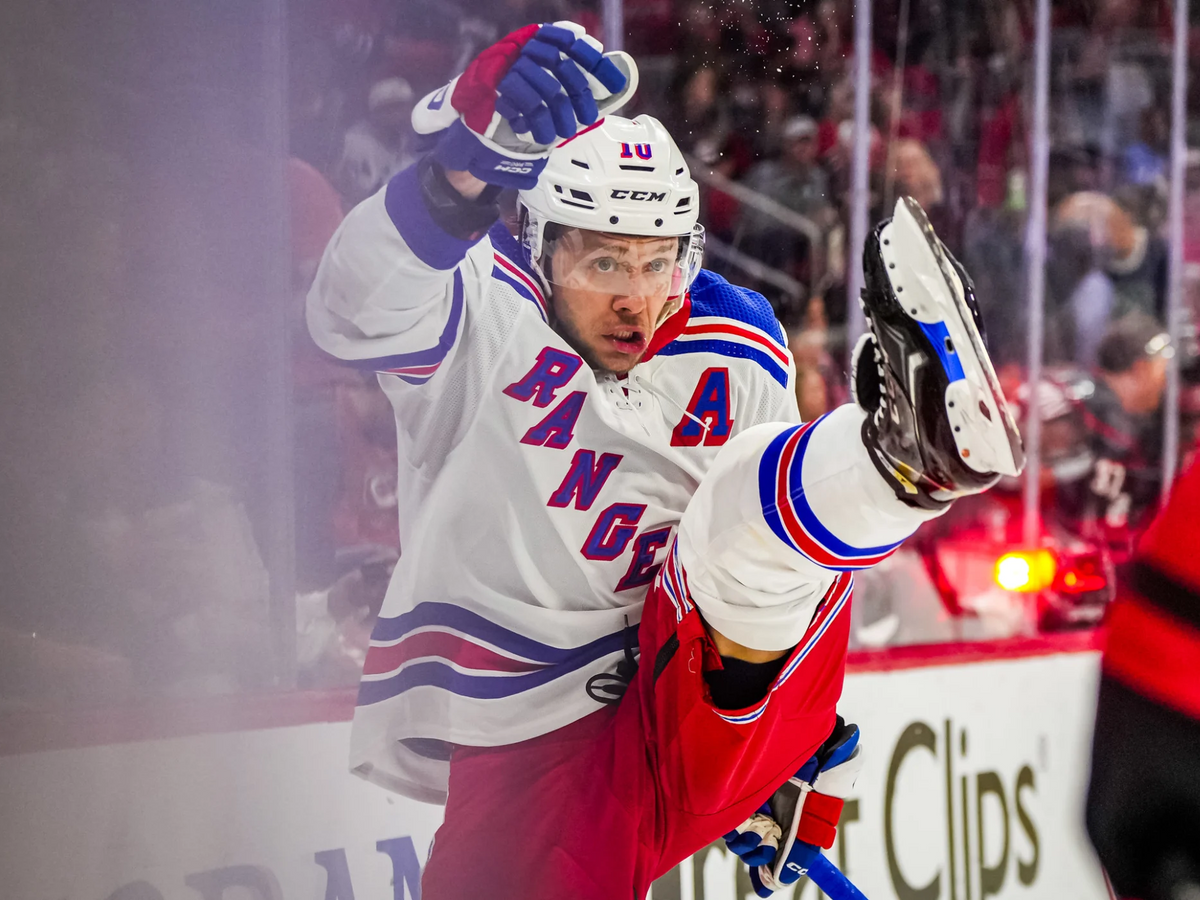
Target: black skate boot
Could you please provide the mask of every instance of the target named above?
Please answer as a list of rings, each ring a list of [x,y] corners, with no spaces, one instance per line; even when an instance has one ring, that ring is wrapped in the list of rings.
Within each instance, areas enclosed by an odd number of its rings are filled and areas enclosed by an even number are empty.
[[[860,342],[853,357],[855,402],[868,413],[862,437],[875,465],[899,498],[913,506],[938,510],[957,497],[986,490],[1003,475],[1017,476],[1025,464],[1022,443],[985,348],[970,278],[937,237],[919,205],[907,197],[896,203],[894,216],[875,228],[864,249],[865,286],[861,301],[870,331]]]

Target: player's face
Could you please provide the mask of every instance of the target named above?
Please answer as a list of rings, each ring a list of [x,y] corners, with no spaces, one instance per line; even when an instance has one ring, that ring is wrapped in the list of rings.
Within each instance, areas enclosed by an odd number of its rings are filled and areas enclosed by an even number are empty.
[[[593,368],[618,373],[627,372],[644,357],[666,303],[679,292],[680,276],[677,264],[679,238],[640,238],[573,229],[556,239],[549,253],[548,277],[551,283],[553,304],[558,330]]]

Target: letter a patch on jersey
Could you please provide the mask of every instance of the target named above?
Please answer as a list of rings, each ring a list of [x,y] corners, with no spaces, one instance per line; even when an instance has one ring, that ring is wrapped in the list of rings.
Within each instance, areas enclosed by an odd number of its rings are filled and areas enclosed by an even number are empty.
[[[730,408],[730,395],[728,369],[723,367],[713,367],[706,370],[701,376],[684,415],[673,431],[670,444],[674,446],[722,446],[731,434],[733,423]]]

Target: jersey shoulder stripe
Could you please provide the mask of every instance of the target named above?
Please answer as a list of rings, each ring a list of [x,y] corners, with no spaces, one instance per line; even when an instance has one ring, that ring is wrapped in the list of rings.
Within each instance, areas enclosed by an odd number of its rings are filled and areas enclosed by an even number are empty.
[[[534,303],[543,321],[548,321],[547,305],[544,293],[539,284],[537,276],[525,261],[525,254],[520,244],[510,233],[503,222],[498,222],[487,232],[494,251],[493,276],[510,286],[521,296]]]
[[[547,321],[546,307],[540,291],[530,279],[506,257],[496,252],[494,259],[494,264],[492,274],[494,278],[510,287],[520,296],[533,304],[543,321]]]
[[[743,287],[731,284],[721,276],[703,268],[693,282],[689,290],[692,306],[692,319],[718,318],[732,320],[767,336],[779,347],[787,347],[783,330],[770,304],[763,295]]]
[[[720,317],[702,317],[692,316],[678,340],[718,339],[739,343],[764,351],[778,361],[785,368],[790,364],[787,350],[770,335],[752,325]]]
[[[700,338],[692,339],[681,336],[658,351],[659,356],[675,356],[694,353],[709,353],[732,358],[747,359],[759,365],[785,389],[788,383],[788,371],[772,355],[747,344],[728,340]]]
[[[733,724],[747,724],[755,721],[763,715],[774,692],[781,688],[820,642],[836,619],[844,612],[852,593],[854,579],[850,573],[844,572],[837,579],[827,592],[815,619],[802,641],[772,685],[765,698],[747,710],[731,712],[715,710],[720,718]]]
[[[838,571],[867,568],[880,562],[896,550],[904,541],[882,546],[861,548],[852,546],[839,539],[820,522],[807,500],[802,481],[804,455],[815,428],[825,417],[781,432],[766,449],[759,464],[759,495],[764,517],[771,530],[786,544],[819,566]]]
[[[728,282],[721,276],[702,269],[690,289],[690,317],[679,335],[658,352],[667,356],[695,353],[710,353],[733,358],[747,359],[757,364],[782,386],[787,388],[790,363],[782,328],[769,304],[762,295]]]
[[[438,370],[457,340],[464,307],[464,286],[462,274],[456,269],[453,275],[451,307],[445,325],[437,342],[434,346],[421,350],[382,357],[359,359],[338,359],[338,363],[358,368],[393,375],[410,384],[419,385],[429,381]]]
[[[695,608],[687,585],[686,576],[678,557],[677,540],[672,543],[670,551],[664,563],[660,569],[657,578],[674,607],[677,622],[681,622],[686,614]]]
[[[624,631],[617,631],[575,648],[558,648],[514,632],[454,604],[427,602],[398,617],[378,619],[368,651],[358,697],[358,706],[372,705],[418,687],[437,687],[465,697],[492,699],[511,696],[547,683],[612,654],[624,651]]]

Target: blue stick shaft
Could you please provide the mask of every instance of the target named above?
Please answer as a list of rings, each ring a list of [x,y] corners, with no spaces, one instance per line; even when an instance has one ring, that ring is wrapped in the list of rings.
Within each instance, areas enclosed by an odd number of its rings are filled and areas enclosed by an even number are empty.
[[[810,865],[807,875],[831,900],[867,900],[864,894],[830,861],[823,854],[818,854]]]

